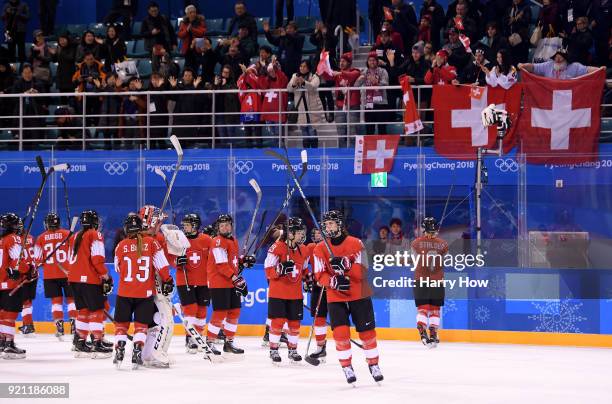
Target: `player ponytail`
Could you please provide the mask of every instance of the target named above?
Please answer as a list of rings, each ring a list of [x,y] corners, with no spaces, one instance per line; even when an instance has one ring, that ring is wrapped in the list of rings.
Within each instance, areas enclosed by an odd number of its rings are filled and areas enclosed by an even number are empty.
[[[83,234],[89,229],[85,228],[81,228],[81,229],[77,234],[75,241],[73,252],[73,255],[75,259],[76,259],[78,251],[80,247],[81,242],[83,237]]]
[[[137,233],[136,235],[137,241],[137,252],[139,259],[142,255],[143,247],[143,239],[141,233]]]

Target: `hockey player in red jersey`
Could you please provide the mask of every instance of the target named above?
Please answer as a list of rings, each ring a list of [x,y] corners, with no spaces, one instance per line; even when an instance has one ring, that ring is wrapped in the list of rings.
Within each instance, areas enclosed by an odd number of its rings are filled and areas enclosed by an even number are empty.
[[[56,337],[61,338],[64,334],[64,325],[63,298],[65,298],[71,325],[71,334],[75,331],[75,322],[77,314],[71,287],[68,283],[67,274],[59,266],[66,267],[69,249],[68,243],[65,243],[58,248],[55,253],[44,262],[41,261],[56,249],[69,235],[69,231],[60,227],[60,218],[57,214],[52,212],[46,215],[44,221],[45,231],[41,234],[37,238],[34,250],[34,256],[38,265],[42,265],[43,271],[43,281],[45,297],[51,300],[51,305],[52,317],[56,326]]]
[[[217,235],[212,241],[207,266],[208,283],[213,309],[212,317],[208,325],[207,339],[211,348],[222,327],[226,338],[224,343],[223,352],[237,354],[243,354],[244,350],[234,345],[234,338],[237,328],[241,305],[240,297],[248,294],[247,283],[241,275],[244,268],[251,268],[256,260],[251,256],[239,257],[239,249],[238,242],[233,236],[233,218],[226,214],[221,214],[216,221],[216,231]]]
[[[25,359],[26,351],[17,347],[14,342],[15,330],[15,322],[19,313],[22,309],[23,288],[17,289],[11,297],[10,293],[25,279],[31,279],[36,275],[24,258],[27,252],[23,252],[24,256],[20,257],[22,253],[22,238],[18,235],[20,218],[15,213],[7,213],[0,217],[1,240],[0,253],[0,350],[6,359]]]
[[[32,313],[33,311],[33,301],[36,297],[36,292],[38,281],[38,272],[34,272],[35,276],[28,282],[22,286],[22,297],[23,301],[21,314],[22,318],[22,326],[19,327],[20,332],[27,337],[33,336],[35,332]],[[32,268],[36,268],[35,255],[34,238],[28,233],[25,244],[26,252],[23,257],[27,265]],[[18,236],[24,237],[24,225],[23,220],[19,218]]]
[[[272,319],[269,335],[270,357],[274,363],[281,362],[281,358],[278,351],[284,324],[288,323],[288,359],[293,362],[298,362],[303,359],[297,352],[297,347],[301,320],[303,319],[303,306],[302,283],[303,277],[307,270],[309,259],[307,248],[303,246],[306,236],[306,228],[301,218],[291,217],[287,222],[282,236],[270,247],[264,264],[266,276],[269,281],[269,287],[268,318]]]
[[[80,218],[81,230],[70,239],[70,260],[68,280],[72,287],[78,312],[76,324],[77,332],[75,336],[75,357],[109,358],[112,353],[112,348],[103,343],[103,329],[105,298],[112,291],[113,283],[105,264],[105,251],[103,235],[98,231],[99,219],[97,212],[92,210],[86,210],[81,213]],[[93,336],[93,346],[89,345],[86,341],[90,332]]]
[[[418,257],[414,277],[415,282],[414,293],[415,304],[417,308],[417,327],[422,343],[429,347],[436,347],[439,342],[437,330],[440,324],[440,308],[444,305],[445,291],[444,286],[435,286],[421,285],[421,280],[426,281],[426,279],[438,281],[444,279],[443,258],[448,252],[448,244],[442,239],[438,237],[439,225],[434,217],[424,217],[421,226],[424,234],[413,241],[411,245],[413,257]],[[426,331],[429,325],[429,337]]]
[[[124,230],[127,237],[118,244],[115,250],[115,269],[119,274],[119,283],[115,308],[115,355],[113,363],[119,368],[124,358],[127,339],[127,334],[130,323],[134,321],[134,334],[133,338],[134,346],[132,354],[132,368],[136,369],[143,364],[142,351],[145,343],[148,326],[152,322],[155,308],[154,297],[156,293],[155,277],[157,272],[162,280],[162,293],[167,296],[171,293],[174,287],[174,282],[169,273],[169,264],[160,244],[150,236],[142,235],[142,219],[137,215],[129,215],[124,222]]]
[[[327,326],[327,312],[328,314],[326,292],[314,278],[314,250],[317,244],[323,240],[321,233],[317,228],[313,228],[310,233],[311,241],[306,247],[308,252],[309,260],[312,271],[307,273],[304,285],[304,290],[311,293],[310,303],[311,301],[310,313],[313,318],[316,315],[314,327],[314,333],[317,345],[317,350],[308,356],[326,362],[326,348]],[[321,293],[323,293],[319,307],[316,313],[316,307]]]
[[[182,220],[183,232],[189,241],[190,247],[186,250],[185,255],[176,258],[177,278],[177,288],[185,320],[203,335],[206,324],[207,309],[210,303],[210,295],[207,282],[207,263],[212,237],[199,232],[201,221],[200,217],[195,213],[185,214]],[[186,334],[186,347],[188,352],[195,354],[199,346]]]
[[[351,363],[352,359],[350,336],[350,317],[363,344],[363,348],[370,371],[375,381],[380,382],[384,378],[378,365],[379,359],[376,336],[374,312],[371,298],[372,292],[367,282],[367,267],[364,263],[366,259],[364,246],[360,240],[348,234],[344,227],[342,214],[338,211],[333,210],[325,213],[322,220],[322,228],[324,235],[329,241],[330,254],[326,245],[323,241],[314,248],[315,270],[315,277],[322,286],[328,289],[327,296],[330,319],[338,357],[348,383],[355,383],[356,377]]]

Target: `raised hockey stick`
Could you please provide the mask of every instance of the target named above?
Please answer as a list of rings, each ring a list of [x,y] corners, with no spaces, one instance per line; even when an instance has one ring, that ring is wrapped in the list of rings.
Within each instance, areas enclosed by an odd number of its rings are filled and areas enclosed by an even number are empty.
[[[248,247],[247,248],[247,256],[249,253],[261,234],[261,231],[267,215],[267,210],[263,210],[258,229],[255,236]]]
[[[186,331],[193,339],[198,346],[203,349],[204,355],[204,359],[208,360],[212,363],[219,363],[223,361],[223,357],[219,354],[215,354],[211,349],[207,342],[197,330],[184,319],[182,312],[181,305],[175,302],[173,306],[175,314],[180,318],[182,324]]]
[[[64,175],[63,174],[59,176],[62,183],[63,187],[65,203],[66,207],[67,215],[67,221],[70,222],[71,218],[68,194],[67,185]]]
[[[247,233],[246,239],[243,246],[243,255],[246,255],[247,251],[247,247],[255,223],[256,217],[260,207],[262,198],[262,192],[260,187],[256,180],[253,178],[249,180],[249,183],[256,193],[257,197],[257,201],[251,220]]]
[[[175,135],[170,136],[170,140],[177,154],[177,163],[170,181],[168,185],[164,199],[160,208],[160,221],[163,216],[163,212],[169,200],[172,189],[177,175],[183,160],[183,152],[182,148],[178,139]]]
[[[161,177],[165,184],[167,191],[169,188],[169,184],[167,178],[167,177],[163,171],[158,167],[157,166],[154,170],[155,174],[156,174]],[[172,216],[172,223],[176,225],[176,214],[173,208],[173,203],[171,197],[169,197],[169,204]]]
[[[58,249],[62,247],[70,238],[74,233],[75,228],[78,221],[78,217],[74,216],[72,220],[69,234],[49,253],[41,260],[41,264],[44,263],[56,253]],[[25,279],[12,290],[9,292],[9,296],[13,296],[21,287],[28,283],[34,282],[33,281],[38,278],[34,278],[30,279]],[[63,270],[66,274],[67,276],[67,271]],[[61,266],[59,270],[62,270]]]
[[[364,349],[362,344],[359,343],[351,338],[350,337],[350,342],[354,344],[356,346],[362,349]],[[303,303],[303,307],[309,311],[312,309],[308,306],[309,305],[304,304]],[[331,325],[326,320],[326,325],[331,327]],[[316,316],[315,317],[316,319]]]

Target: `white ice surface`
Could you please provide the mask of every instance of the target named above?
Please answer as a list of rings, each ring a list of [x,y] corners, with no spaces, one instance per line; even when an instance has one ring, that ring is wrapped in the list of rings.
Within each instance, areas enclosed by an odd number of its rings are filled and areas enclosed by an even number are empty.
[[[533,346],[443,343],[436,349],[430,351],[417,342],[380,341],[381,366],[385,379],[380,387],[374,383],[359,349],[353,349],[353,362],[358,379],[355,389],[348,385],[336,360],[333,341],[328,342],[328,362],[316,368],[306,364],[299,366],[287,364],[286,349],[281,349],[282,367],[271,366],[266,348],[262,348],[258,338],[237,337],[236,343],[246,349],[244,361],[213,365],[203,360],[201,355],[190,355],[184,352],[184,336],[175,336],[170,350],[176,363],[169,369],[130,369],[131,347],[127,351],[123,369],[117,371],[110,360],[75,359],[70,351],[70,343],[58,341],[51,335],[38,335],[32,338],[17,337],[17,345],[27,350],[27,360],[0,360],[0,382],[70,382],[70,399],[14,400],[0,399],[0,402],[77,403],[133,404],[142,403],[244,403],[275,403],[292,404],[299,403],[372,404],[395,403],[487,403],[537,404],[554,403],[589,404],[612,403],[612,350],[595,348],[549,347]],[[299,351],[303,354],[306,341],[300,341]]]

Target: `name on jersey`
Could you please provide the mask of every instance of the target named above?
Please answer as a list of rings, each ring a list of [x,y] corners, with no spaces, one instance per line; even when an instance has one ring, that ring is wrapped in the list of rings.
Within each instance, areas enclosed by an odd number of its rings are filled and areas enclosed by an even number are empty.
[[[133,252],[137,252],[138,248],[137,249],[137,244],[133,243],[135,244],[127,244],[123,246],[123,253]],[[142,251],[149,251],[149,246],[147,243],[143,243],[142,247]]]
[[[45,234],[44,239],[46,241],[59,240],[63,240],[64,238],[62,233],[52,233],[48,234]]]

